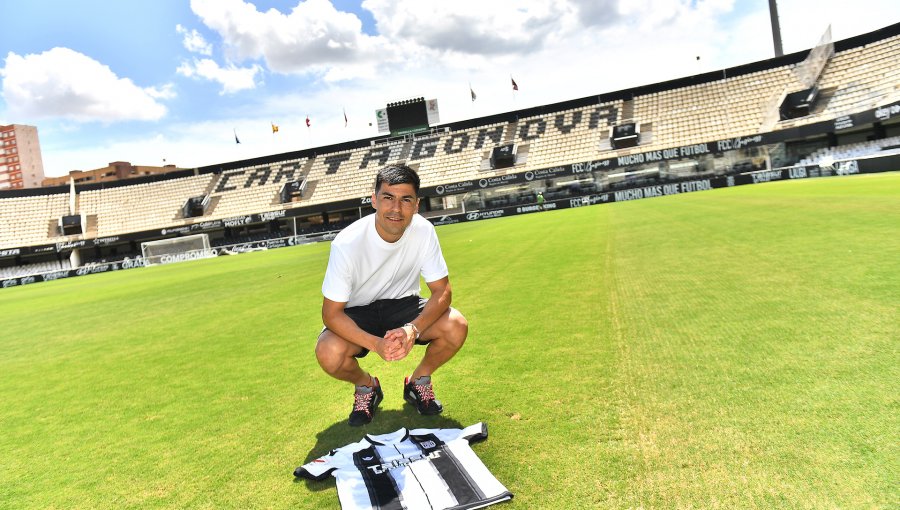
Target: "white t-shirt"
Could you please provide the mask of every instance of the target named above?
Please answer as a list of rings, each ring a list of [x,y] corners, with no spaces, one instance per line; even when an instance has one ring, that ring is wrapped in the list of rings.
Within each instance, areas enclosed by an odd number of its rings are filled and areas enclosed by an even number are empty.
[[[420,287],[419,280],[420,273],[426,282],[432,282],[448,276],[448,271],[434,227],[428,220],[416,214],[400,239],[393,243],[385,242],[376,231],[374,213],[356,221],[340,232],[332,242],[328,265],[322,287],[322,293],[329,300],[346,303],[347,307],[362,306],[381,299],[395,299],[419,294]]]
[[[513,495],[496,479],[469,445],[487,438],[487,426],[481,422],[462,429],[401,429],[393,433],[380,435],[367,435],[360,441],[337,449],[296,469],[295,476],[322,481],[330,475],[334,476],[342,510],[472,509],[481,508],[511,499]]]

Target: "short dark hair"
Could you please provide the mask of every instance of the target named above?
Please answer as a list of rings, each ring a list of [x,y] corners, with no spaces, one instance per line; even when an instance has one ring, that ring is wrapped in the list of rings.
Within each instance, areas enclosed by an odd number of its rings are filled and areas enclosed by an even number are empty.
[[[404,165],[389,165],[379,170],[376,177],[375,186],[375,194],[379,192],[382,183],[387,183],[388,185],[407,184],[412,184],[416,195],[418,195],[420,184],[420,179],[416,172],[408,166]]]

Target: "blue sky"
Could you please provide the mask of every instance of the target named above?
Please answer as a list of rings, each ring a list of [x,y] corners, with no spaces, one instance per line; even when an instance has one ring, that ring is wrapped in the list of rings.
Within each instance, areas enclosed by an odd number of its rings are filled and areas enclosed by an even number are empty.
[[[419,96],[438,99],[443,123],[591,95],[764,59],[773,55],[766,0],[520,0],[513,2],[471,0],[365,1],[337,0],[226,0],[96,1],[0,0],[4,29],[0,34],[0,124],[26,124],[38,126],[46,174],[54,177],[75,169],[88,170],[121,160],[140,165],[172,164],[194,167],[375,136],[374,111],[390,101]],[[900,3],[893,0],[822,1],[782,0],[778,5],[786,53],[811,48],[830,22],[834,39],[843,39],[900,21]],[[514,95],[509,82],[512,75],[520,87]],[[470,101],[469,83],[479,99]],[[243,143],[234,144],[234,131]],[[280,126],[274,135],[270,123]]]

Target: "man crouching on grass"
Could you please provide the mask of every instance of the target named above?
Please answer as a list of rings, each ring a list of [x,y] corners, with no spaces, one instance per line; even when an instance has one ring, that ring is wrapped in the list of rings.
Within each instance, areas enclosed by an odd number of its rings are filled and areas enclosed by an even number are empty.
[[[434,227],[429,221],[418,215],[420,179],[414,170],[401,164],[383,168],[377,174],[372,202],[375,213],[356,221],[339,233],[332,243],[329,260],[322,288],[323,295],[322,316],[325,327],[319,336],[316,347],[317,360],[324,371],[332,377],[355,385],[354,405],[348,421],[352,427],[369,423],[383,395],[379,380],[361,368],[358,359],[373,351],[386,361],[396,361],[405,358],[416,344],[427,345],[424,356],[415,370],[404,381],[403,396],[422,415],[436,415],[443,411],[442,405],[434,396],[431,375],[458,352],[467,338],[468,324],[462,314],[451,307],[451,289],[447,268]],[[427,300],[420,297],[420,273],[432,294]]]

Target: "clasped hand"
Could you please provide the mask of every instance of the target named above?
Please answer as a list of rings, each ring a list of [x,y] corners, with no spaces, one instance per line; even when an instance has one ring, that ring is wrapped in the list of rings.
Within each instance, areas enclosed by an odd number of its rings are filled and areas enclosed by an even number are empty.
[[[387,361],[396,361],[401,360],[407,356],[411,350],[415,341],[415,337],[413,332],[402,327],[387,331],[383,338],[379,338],[376,342],[376,351],[381,357]]]

